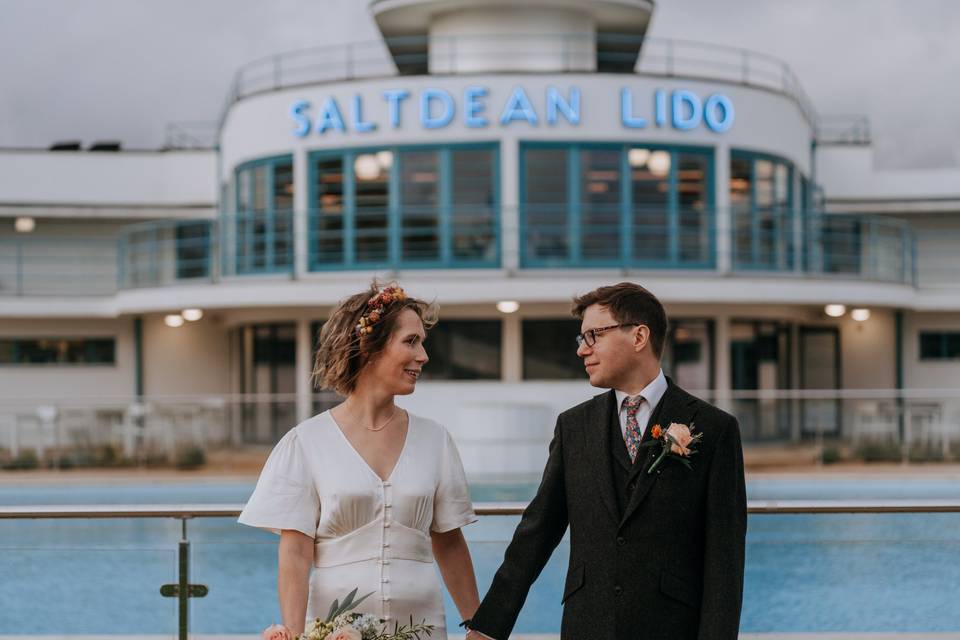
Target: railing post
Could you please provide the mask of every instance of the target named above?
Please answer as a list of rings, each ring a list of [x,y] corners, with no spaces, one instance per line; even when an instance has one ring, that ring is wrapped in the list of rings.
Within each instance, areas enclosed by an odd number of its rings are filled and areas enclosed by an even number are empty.
[[[23,241],[16,241],[16,266],[17,296],[24,296],[23,277]]]
[[[178,583],[162,585],[160,589],[161,595],[165,597],[176,597],[178,601],[178,640],[188,640],[189,628],[189,598],[193,597],[202,598],[208,594],[208,589],[205,585],[199,584],[194,585],[189,583],[189,558],[190,546],[187,536],[187,520],[192,516],[185,515],[180,516],[182,527],[182,536],[178,546]]]

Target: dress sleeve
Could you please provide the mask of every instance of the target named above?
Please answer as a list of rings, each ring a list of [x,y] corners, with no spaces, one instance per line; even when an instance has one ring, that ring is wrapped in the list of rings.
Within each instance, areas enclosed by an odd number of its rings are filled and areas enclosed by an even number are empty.
[[[295,429],[287,433],[273,449],[265,464],[253,493],[241,513],[238,522],[245,525],[261,528],[278,534],[285,529],[299,531],[312,538],[316,536],[320,513],[320,499]]]
[[[477,521],[471,500],[464,470],[456,445],[447,431],[442,429],[443,443],[440,461],[439,479],[435,494],[431,531],[439,533],[451,531]]]

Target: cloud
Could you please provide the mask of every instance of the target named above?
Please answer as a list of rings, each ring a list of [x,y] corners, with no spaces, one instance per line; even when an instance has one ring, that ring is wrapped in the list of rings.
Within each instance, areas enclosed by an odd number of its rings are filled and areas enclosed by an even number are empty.
[[[0,145],[42,147],[57,139],[122,139],[127,147],[152,148],[161,145],[167,121],[216,121],[234,73],[245,62],[282,52],[324,45],[379,40],[379,34],[363,0],[83,0],[0,0]],[[960,122],[951,112],[960,95],[955,79],[960,65],[960,3],[944,0],[663,0],[656,5],[650,36],[689,39],[741,47],[780,57],[794,69],[820,113],[864,113],[872,119],[880,166],[927,166],[956,162]]]

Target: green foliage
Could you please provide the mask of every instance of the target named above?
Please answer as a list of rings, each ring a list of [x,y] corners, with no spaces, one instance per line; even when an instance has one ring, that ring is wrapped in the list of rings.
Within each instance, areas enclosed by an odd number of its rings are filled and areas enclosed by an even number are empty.
[[[896,443],[865,443],[859,446],[855,452],[856,457],[860,458],[865,462],[899,462],[902,458],[902,453],[900,447]]]
[[[206,458],[204,450],[197,446],[191,446],[178,450],[175,462],[177,468],[183,470],[199,468],[205,464]]]
[[[24,449],[15,457],[4,463],[3,468],[6,470],[31,470],[38,468],[38,458],[36,452],[31,449]]]

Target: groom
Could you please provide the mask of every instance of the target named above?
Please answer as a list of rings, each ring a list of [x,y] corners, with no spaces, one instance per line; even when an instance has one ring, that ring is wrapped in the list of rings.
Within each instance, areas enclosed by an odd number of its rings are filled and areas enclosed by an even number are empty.
[[[524,513],[491,586],[475,615],[467,623],[469,640],[488,638],[508,640],[529,589],[570,526],[570,556],[563,596],[562,640],[635,640],[644,639],[734,640],[738,634],[742,597],[746,519],[745,485],[739,427],[734,417],[682,390],[663,374],[659,366],[667,330],[667,315],[656,297],[638,284],[625,283],[602,287],[574,300],[573,314],[582,321],[577,353],[582,358],[592,386],[610,390],[559,415],[539,491]],[[656,433],[665,433],[673,422],[689,427],[703,438],[688,445],[691,455],[669,454],[649,473],[663,449],[659,442],[643,447]]]

